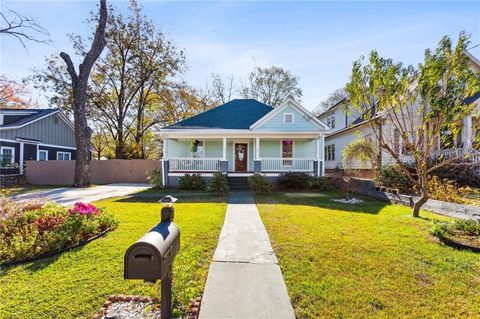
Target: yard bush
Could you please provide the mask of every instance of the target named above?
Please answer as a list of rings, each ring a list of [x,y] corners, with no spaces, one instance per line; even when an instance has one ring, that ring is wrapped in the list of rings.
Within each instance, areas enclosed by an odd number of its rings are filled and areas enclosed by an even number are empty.
[[[310,175],[309,180],[308,188],[312,190],[323,191],[327,190],[329,187],[329,182],[328,178],[324,177],[319,177],[311,176]]]
[[[206,184],[204,179],[198,174],[193,173],[195,174],[186,174],[182,177],[180,179],[180,188],[184,190],[203,190],[206,188]]]
[[[398,165],[392,165],[390,166],[385,166],[380,168],[377,173],[375,177],[374,181],[377,186],[382,186],[386,188],[397,189],[402,193],[409,194],[413,192],[412,184],[405,175],[404,173]]]
[[[155,188],[160,188],[162,185],[162,177],[161,170],[157,168],[158,169],[150,170],[152,171],[147,171],[147,179],[151,185]]]
[[[210,191],[220,195],[220,194],[224,194],[229,192],[229,187],[227,179],[225,175],[220,172],[215,172],[212,178],[209,183],[209,189]]]
[[[310,175],[307,173],[293,172],[289,172],[287,173],[283,173],[280,178],[279,182],[280,188],[285,189],[304,190],[309,188],[309,183]]]
[[[260,174],[253,174],[255,175],[249,177],[248,180],[251,189],[256,193],[264,194],[272,192],[273,188],[272,185],[268,179],[268,178]]]
[[[453,181],[446,179],[441,179],[437,176],[432,176],[428,178],[428,192],[431,198],[438,200],[452,202],[460,204],[467,204],[469,200],[463,198],[463,194],[457,184]]]
[[[50,254],[60,250],[80,243],[106,230],[115,228],[118,224],[112,215],[101,209],[89,204],[76,203],[74,207],[68,211],[62,206],[51,202],[43,203],[36,200],[23,203],[16,203],[6,198],[0,198],[0,204],[2,211],[0,217],[0,263],[19,261],[34,257]]]

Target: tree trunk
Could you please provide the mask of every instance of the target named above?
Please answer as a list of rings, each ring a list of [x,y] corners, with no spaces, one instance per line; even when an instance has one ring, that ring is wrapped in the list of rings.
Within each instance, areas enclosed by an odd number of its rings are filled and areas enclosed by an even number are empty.
[[[106,0],[100,0],[100,9],[99,20],[91,47],[85,56],[84,60],[79,66],[79,72],[77,73],[70,57],[67,53],[61,51],[60,56],[64,61],[67,67],[67,70],[71,78],[73,101],[72,105],[74,117],[75,134],[76,142],[76,160],[74,182],[74,187],[83,187],[90,184],[90,139],[93,132],[88,125],[86,107],[88,81],[91,69],[103,50],[106,44],[105,33],[107,18],[107,13]]]
[[[420,210],[423,205],[424,204],[428,201],[428,197],[426,193],[422,192],[422,194],[419,200],[414,203],[413,210],[413,217],[419,217]]]

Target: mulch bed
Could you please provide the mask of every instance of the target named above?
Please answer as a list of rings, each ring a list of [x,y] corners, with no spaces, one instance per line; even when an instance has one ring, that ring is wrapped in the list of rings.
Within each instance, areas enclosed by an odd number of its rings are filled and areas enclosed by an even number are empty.
[[[156,298],[145,297],[133,295],[111,295],[96,314],[91,319],[161,319],[160,299]],[[201,305],[201,297],[197,297],[190,303],[190,307],[189,319],[198,319]]]
[[[474,245],[467,242],[456,239],[444,237],[438,239],[446,245],[459,249],[468,250],[475,252],[480,253],[480,247]]]

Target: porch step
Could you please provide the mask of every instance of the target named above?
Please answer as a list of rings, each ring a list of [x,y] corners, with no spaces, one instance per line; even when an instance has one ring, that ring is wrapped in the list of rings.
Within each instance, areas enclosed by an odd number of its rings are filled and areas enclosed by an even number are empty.
[[[233,190],[247,190],[250,188],[248,182],[248,177],[227,177],[229,188]]]

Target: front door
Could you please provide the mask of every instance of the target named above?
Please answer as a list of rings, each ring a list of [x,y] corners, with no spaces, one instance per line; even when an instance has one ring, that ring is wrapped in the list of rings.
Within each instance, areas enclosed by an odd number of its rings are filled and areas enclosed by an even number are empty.
[[[247,172],[248,154],[248,144],[244,143],[236,143],[234,144],[235,150],[234,148],[235,162],[235,171],[238,172]]]

